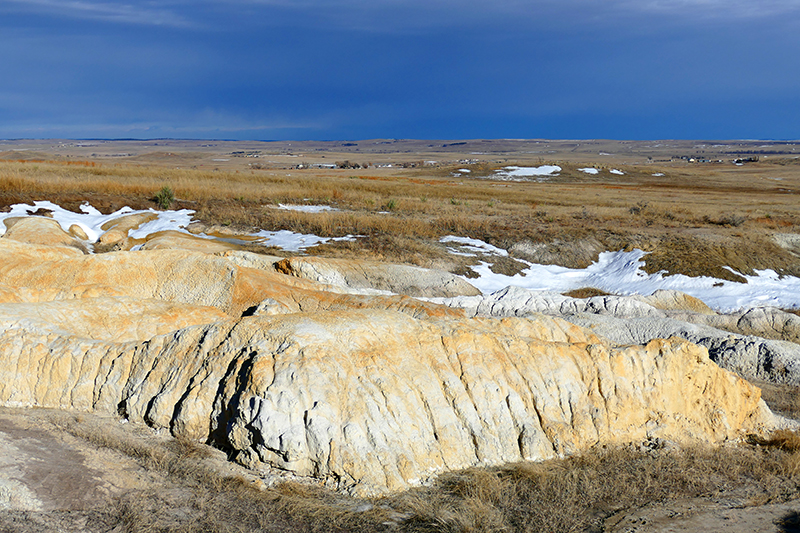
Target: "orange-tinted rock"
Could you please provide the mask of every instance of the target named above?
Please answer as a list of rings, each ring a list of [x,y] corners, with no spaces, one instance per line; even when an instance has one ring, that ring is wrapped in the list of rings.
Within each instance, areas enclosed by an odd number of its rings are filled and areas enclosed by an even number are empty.
[[[232,450],[243,464],[263,462],[304,475],[315,475],[361,491],[400,490],[446,470],[574,454],[598,444],[634,442],[649,438],[717,442],[772,428],[778,423],[760,399],[760,390],[711,362],[705,349],[679,339],[655,340],[644,346],[614,347],[590,331],[556,318],[535,315],[525,318],[466,318],[462,311],[401,296],[370,296],[331,292],[329,286],[274,271],[272,260],[229,251],[217,255],[181,250],[159,250],[86,255],[70,247],[29,245],[6,238],[0,239],[0,302],[0,356],[0,404],[111,412],[191,438],[209,440]]]
[[[5,223],[8,228],[3,237],[20,242],[48,246],[69,246],[84,251],[85,245],[68,232],[64,231],[56,220],[44,217],[5,218]]]
[[[282,260],[276,264],[276,269],[281,272],[320,283],[356,289],[372,289],[418,297],[439,297],[472,296],[481,295],[480,291],[462,279],[448,272],[404,265],[385,264],[367,261],[356,261],[315,257],[294,257]]]

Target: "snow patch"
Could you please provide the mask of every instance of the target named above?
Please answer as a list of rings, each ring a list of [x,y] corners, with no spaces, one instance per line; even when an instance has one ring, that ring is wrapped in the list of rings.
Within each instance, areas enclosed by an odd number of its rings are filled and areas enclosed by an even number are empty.
[[[668,275],[663,271],[651,275],[643,271],[645,252],[639,249],[629,252],[602,252],[597,261],[584,269],[573,269],[555,265],[539,265],[518,258],[514,259],[528,266],[514,277],[491,272],[491,255],[508,256],[507,251],[475,239],[449,236],[441,239],[442,243],[455,243],[461,246],[457,249],[451,249],[451,253],[474,256],[483,255],[485,260],[472,267],[478,278],[463,278],[484,293],[489,294],[510,286],[514,286],[533,291],[546,291],[565,292],[586,287],[592,287],[610,293],[622,295],[640,294],[649,295],[658,290],[677,290],[698,298],[715,310],[725,313],[755,307],[767,306],[793,309],[800,308],[800,278],[789,276],[780,276],[772,270],[756,270],[753,276],[741,274],[728,267],[730,271],[745,279],[744,283],[736,282],[709,277],[691,277],[679,274]]]
[[[587,174],[595,175],[599,173],[599,170],[595,168],[588,167],[586,168],[582,168],[578,169],[578,170]]]
[[[619,175],[623,175],[626,174],[622,171],[616,169],[612,169],[609,172],[612,174]]]
[[[105,231],[101,227],[107,223],[125,216],[146,213],[156,214],[156,218],[128,231],[128,237],[136,239],[144,239],[153,234],[164,231],[175,231],[201,238],[215,240],[215,237],[204,234],[192,234],[185,228],[192,223],[194,210],[158,211],[151,209],[138,211],[125,207],[111,214],[104,215],[87,203],[80,207],[81,213],[72,212],[48,201],[36,201],[34,205],[18,204],[12,206],[9,212],[0,214],[0,236],[6,233],[6,226],[2,223],[6,218],[31,216],[39,210],[49,211],[53,219],[58,222],[64,231],[68,231],[70,226],[77,225],[86,233],[89,243],[96,243]],[[274,246],[287,251],[298,251],[332,241],[352,241],[357,237],[350,235],[333,239],[314,235],[296,233],[286,230],[281,231],[263,231],[244,237],[255,238],[255,243],[267,246]],[[303,208],[324,208],[333,209],[328,206],[288,206]],[[232,236],[233,241],[237,236]],[[137,250],[138,246],[131,249]]]
[[[537,167],[528,167],[508,166],[496,171],[495,172],[494,178],[512,181],[524,181],[528,178],[535,177],[544,178],[554,176],[563,169],[559,166],[555,165],[544,165]]]
[[[356,239],[352,235],[336,238],[329,238],[321,237],[311,234],[298,234],[284,229],[279,231],[260,231],[252,236],[259,238],[255,242],[264,246],[274,246],[286,251],[302,251],[308,248],[333,241],[352,241]]]
[[[320,205],[297,205],[279,204],[278,206],[273,208],[277,209],[293,211],[312,213],[329,212],[334,211],[338,211],[338,209],[330,206]]]
[[[508,256],[508,251],[494,246],[477,239],[454,236],[447,236],[440,239],[440,243],[453,243],[459,246],[456,248],[449,247],[448,250],[455,255],[476,256],[479,254],[486,254],[504,256]]]

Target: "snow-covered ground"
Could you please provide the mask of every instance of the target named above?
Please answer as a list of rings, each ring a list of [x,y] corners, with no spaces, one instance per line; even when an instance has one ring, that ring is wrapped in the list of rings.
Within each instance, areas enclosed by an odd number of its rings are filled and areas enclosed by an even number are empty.
[[[535,177],[541,179],[557,175],[562,170],[560,166],[552,165],[544,165],[537,167],[528,167],[508,166],[496,171],[493,178],[511,181],[526,181],[531,178]]]
[[[441,243],[453,243],[459,246],[456,248],[451,247],[447,249],[455,255],[476,256],[479,254],[491,254],[501,256],[509,256],[507,251],[489,244],[477,239],[453,236],[447,236],[440,239]]]
[[[550,291],[565,292],[579,288],[590,287],[620,295],[637,294],[648,295],[660,289],[678,290],[698,298],[717,311],[726,312],[761,306],[770,306],[784,308],[800,308],[800,278],[788,276],[780,277],[772,270],[760,270],[753,276],[738,274],[747,280],[744,284],[710,277],[691,277],[683,275],[648,274],[643,271],[645,252],[638,250],[600,253],[597,261],[585,269],[574,269],[553,265],[541,265],[514,258],[528,266],[520,273],[513,276],[498,274],[491,271],[492,255],[500,256],[507,255],[506,251],[474,239],[444,237],[441,242],[451,244],[464,244],[460,249],[456,248],[453,252],[462,255],[482,255],[482,262],[471,268],[479,277],[465,279],[484,293],[488,294],[511,285],[534,291]]]
[[[784,308],[800,308],[800,278],[789,276],[781,277],[772,270],[757,270],[754,276],[741,275],[747,282],[741,283],[707,277],[691,277],[683,275],[648,274],[643,271],[645,252],[639,250],[601,253],[597,261],[585,269],[573,269],[552,265],[541,265],[517,259],[527,267],[517,275],[511,276],[493,273],[490,268],[493,257],[507,257],[509,252],[477,239],[449,236],[441,239],[452,254],[479,257],[481,262],[472,268],[479,277],[466,279],[483,292],[490,293],[511,285],[530,290],[549,290],[563,292],[585,287],[592,287],[614,294],[650,294],[660,289],[678,290],[697,297],[716,310],[726,312],[758,306],[772,306]],[[104,232],[102,226],[121,217],[142,213],[153,214],[155,218],[128,232],[130,238],[143,239],[153,234],[168,230],[189,233],[186,228],[192,221],[193,210],[166,211],[146,210],[136,211],[126,207],[106,216],[86,203],[79,213],[66,210],[50,202],[40,201],[32,205],[16,204],[6,213],[0,213],[0,236],[6,232],[3,222],[7,218],[29,216],[40,209],[49,212],[66,232],[73,225],[77,225],[86,233],[89,243],[95,243]],[[275,246],[287,251],[299,251],[327,242],[338,240],[353,240],[352,236],[334,239],[285,231],[264,231],[249,235],[257,245]],[[216,237],[201,234],[194,236],[211,239]]]
[[[330,206],[322,205],[299,205],[279,204],[275,209],[294,211],[311,213],[330,212],[334,211],[338,211],[338,209]]]
[[[587,167],[585,168],[579,168],[578,170],[587,174],[595,175],[599,173],[599,170],[595,168]]]
[[[151,209],[138,211],[125,207],[111,214],[104,215],[88,204],[81,205],[79,213],[73,212],[47,201],[36,201],[33,205],[15,204],[8,213],[0,213],[0,236],[5,233],[6,227],[3,221],[8,218],[29,216],[40,209],[49,212],[66,232],[73,225],[77,225],[86,233],[89,243],[95,243],[105,231],[102,226],[117,219],[130,215],[151,213],[157,217],[128,232],[128,237],[138,239],[144,239],[153,234],[167,230],[190,234],[186,228],[192,221],[193,210],[159,211]],[[335,238],[327,238],[309,234],[302,234],[283,230],[281,231],[261,231],[246,237],[254,238],[253,243],[269,247],[273,246],[288,251],[298,251],[331,241],[352,240],[356,237],[350,236]],[[214,239],[216,237],[202,234],[192,234],[199,238]],[[316,206],[296,206],[300,207],[318,207]]]

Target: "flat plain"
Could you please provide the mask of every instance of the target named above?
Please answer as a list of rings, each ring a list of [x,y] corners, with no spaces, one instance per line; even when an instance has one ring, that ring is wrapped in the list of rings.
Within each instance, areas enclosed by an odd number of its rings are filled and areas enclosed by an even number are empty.
[[[137,209],[157,207],[155,194],[168,186],[176,198],[170,207],[195,210],[195,218],[209,226],[243,234],[254,229],[288,230],[328,237],[362,236],[357,240],[317,247],[307,253],[356,258],[363,257],[468,273],[463,260],[453,257],[436,241],[447,234],[475,238],[512,251],[512,259],[492,268],[511,274],[523,267],[513,257],[544,264],[585,268],[603,251],[641,249],[647,252],[645,270],[742,280],[725,267],[746,274],[766,267],[781,273],[800,274],[796,241],[781,236],[796,233],[800,219],[800,143],[781,141],[607,141],[484,140],[450,141],[381,140],[338,142],[140,141],[18,141],[0,141],[0,208],[44,199],[76,211],[85,201],[105,213],[127,206]],[[501,169],[514,166],[528,168],[559,166],[560,172],[517,179],[504,175]],[[280,205],[329,205],[337,210],[318,213],[275,209]]]

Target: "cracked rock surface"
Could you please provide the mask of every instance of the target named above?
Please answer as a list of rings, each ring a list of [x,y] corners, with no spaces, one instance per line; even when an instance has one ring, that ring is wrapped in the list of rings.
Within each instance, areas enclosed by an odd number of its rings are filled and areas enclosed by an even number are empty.
[[[0,361],[0,404],[19,407],[46,407],[111,414],[222,447],[244,465],[267,464],[362,493],[404,489],[448,469],[564,456],[598,445],[661,438],[677,441],[718,442],[768,430],[780,424],[761,400],[759,389],[711,361],[707,350],[681,338],[655,339],[627,347],[558,317],[538,315],[504,317],[468,317],[474,313],[401,295],[353,294],[345,287],[284,274],[255,254],[177,250],[124,251],[92,255],[67,246],[31,244],[0,237]]]

